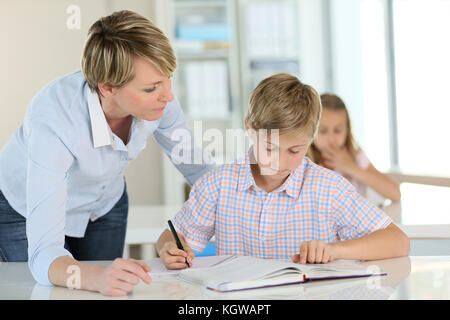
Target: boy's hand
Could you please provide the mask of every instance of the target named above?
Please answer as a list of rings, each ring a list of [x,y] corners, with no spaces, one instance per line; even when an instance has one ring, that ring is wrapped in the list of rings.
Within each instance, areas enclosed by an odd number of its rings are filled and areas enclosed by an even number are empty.
[[[327,243],[323,241],[319,240],[310,240],[302,243],[300,247],[300,254],[297,254],[292,257],[293,262],[302,264],[309,263],[327,263],[332,261],[337,258],[337,246],[333,243]]]
[[[176,243],[172,241],[168,241],[163,246],[159,253],[161,259],[167,269],[183,269],[187,268],[186,261],[189,265],[189,267],[192,267],[192,260],[195,256],[195,255],[191,248],[185,244],[183,244],[185,251],[178,249]]]

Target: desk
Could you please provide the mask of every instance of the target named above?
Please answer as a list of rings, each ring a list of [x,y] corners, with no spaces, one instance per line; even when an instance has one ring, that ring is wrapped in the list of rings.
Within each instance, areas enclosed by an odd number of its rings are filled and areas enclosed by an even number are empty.
[[[366,262],[362,263],[368,267],[382,269],[389,274],[383,277],[352,279],[326,280],[269,289],[252,290],[238,293],[216,293],[197,285],[184,282],[173,276],[154,278],[150,286],[142,282],[135,287],[132,293],[125,297],[110,297],[104,296],[99,293],[75,290],[59,287],[46,287],[38,285],[33,279],[29,271],[26,263],[0,263],[0,299],[56,299],[120,299],[152,300],[157,299],[175,300],[186,299],[225,299],[309,299],[313,300],[332,299],[388,299],[392,300],[401,299],[450,299],[450,256],[414,256]],[[101,262],[87,262],[105,265],[112,263],[103,261]]]

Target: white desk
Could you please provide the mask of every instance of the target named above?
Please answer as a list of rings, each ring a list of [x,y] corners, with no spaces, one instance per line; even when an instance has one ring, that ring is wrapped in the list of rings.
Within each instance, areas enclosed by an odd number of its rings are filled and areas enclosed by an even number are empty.
[[[173,276],[155,278],[150,286],[140,282],[128,296],[119,298],[103,296],[99,293],[75,290],[59,287],[46,287],[36,284],[29,271],[26,263],[0,263],[0,299],[109,299],[135,299],[139,300],[148,299],[164,299],[168,300],[193,299],[281,299],[392,299],[450,299],[450,256],[428,257],[417,256],[366,262],[362,264],[369,266],[382,268],[389,275],[382,277],[352,279],[328,280],[288,286],[271,289],[261,289],[242,292],[221,294],[210,291],[198,285],[190,284],[179,280]],[[111,262],[97,262],[97,264],[107,265]]]

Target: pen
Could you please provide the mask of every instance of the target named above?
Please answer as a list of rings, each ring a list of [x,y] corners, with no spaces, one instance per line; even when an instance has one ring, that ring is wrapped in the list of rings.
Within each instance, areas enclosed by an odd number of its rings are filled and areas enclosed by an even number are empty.
[[[169,220],[168,219],[168,223],[171,230],[173,236],[176,242],[177,248],[184,251],[184,249],[179,238],[171,221]],[[190,267],[186,259],[186,263],[187,267]]]

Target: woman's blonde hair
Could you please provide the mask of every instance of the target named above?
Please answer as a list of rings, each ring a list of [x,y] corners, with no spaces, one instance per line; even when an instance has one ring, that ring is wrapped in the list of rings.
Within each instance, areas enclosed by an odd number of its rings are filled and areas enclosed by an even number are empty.
[[[348,111],[345,104],[341,98],[334,94],[326,93],[320,96],[323,110],[324,109],[339,111],[344,111],[346,116],[347,128],[347,134],[346,139],[344,144],[347,149],[355,159],[358,148],[355,140],[352,133],[351,127],[351,123]],[[318,164],[323,163],[321,153],[313,142],[310,146],[307,152],[306,156],[310,158],[314,162]]]
[[[245,119],[249,128],[256,130],[267,129],[265,130],[278,129],[280,134],[288,132],[295,132],[313,139],[316,134],[321,112],[321,105],[319,96],[314,88],[301,82],[298,78],[288,74],[280,73],[269,77],[261,81],[254,90],[251,95],[249,102],[249,108]]]
[[[137,56],[141,57],[152,63],[164,75],[171,76],[176,68],[176,57],[168,39],[161,30],[146,18],[132,11],[123,10],[101,18],[90,27],[87,40],[84,47],[81,64],[83,73],[91,90],[96,91],[99,95],[98,83],[104,82],[113,87],[120,87],[132,80],[134,75],[133,64],[133,58]]]

